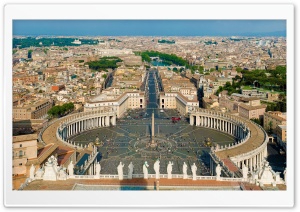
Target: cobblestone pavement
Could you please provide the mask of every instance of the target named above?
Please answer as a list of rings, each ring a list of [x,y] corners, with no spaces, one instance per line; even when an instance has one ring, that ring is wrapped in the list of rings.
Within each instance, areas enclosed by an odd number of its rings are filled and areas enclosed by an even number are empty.
[[[176,110],[165,110],[159,113],[159,118],[155,118],[155,137],[166,141],[165,143],[145,154],[144,148],[136,143],[141,139],[151,142],[151,114],[147,114],[145,109],[136,110],[128,111],[124,119],[117,120],[117,126],[111,127],[101,128],[82,133],[71,138],[71,140],[80,143],[87,144],[95,141],[97,137],[104,145],[98,148],[102,158],[100,162],[103,174],[117,174],[117,166],[121,160],[127,166],[131,161],[135,166],[136,173],[142,173],[142,166],[145,160],[150,164],[149,174],[154,172],[152,164],[159,157],[161,161],[161,173],[166,173],[166,166],[169,161],[174,161],[173,172],[175,174],[182,173],[182,165],[185,161],[188,166],[188,173],[191,173],[190,166],[195,162],[198,168],[197,174],[202,175],[209,175],[209,160],[208,153],[210,148],[207,142],[209,140],[212,145],[223,145],[235,142],[235,138],[221,132],[205,128],[190,126],[188,122],[182,116],[182,120],[174,124],[169,118],[179,114]],[[159,151],[163,149],[166,151]]]

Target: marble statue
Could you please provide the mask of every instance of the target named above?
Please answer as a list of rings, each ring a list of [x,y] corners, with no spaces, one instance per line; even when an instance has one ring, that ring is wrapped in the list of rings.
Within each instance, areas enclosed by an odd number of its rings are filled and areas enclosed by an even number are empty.
[[[219,163],[216,167],[216,179],[219,180],[220,180],[221,173],[221,169],[222,169]]]
[[[154,164],[154,170],[156,174],[156,179],[159,179],[160,172],[159,168],[160,170],[160,162],[158,158]]]
[[[280,176],[280,172],[275,172],[275,182],[280,182],[281,180]]]
[[[52,155],[52,156],[48,158],[48,160],[45,164],[45,171],[43,176],[43,180],[55,181],[57,180],[58,170],[57,162],[56,158]]]
[[[30,179],[33,180],[34,179],[35,169],[34,165],[32,164],[31,168],[30,169]]]
[[[184,161],[183,168],[183,179],[187,179],[187,165]]]
[[[169,161],[167,168],[168,178],[168,179],[172,179],[172,170],[173,162]]]
[[[244,163],[243,165],[242,172],[244,180],[245,179],[249,178],[248,177],[248,168]]]
[[[191,167],[193,178],[193,180],[196,180],[196,174],[197,168],[194,162],[193,165]]]
[[[96,174],[97,176],[100,175],[101,170],[101,166],[99,162],[97,162],[96,167]]]
[[[57,160],[57,158],[52,155],[51,157],[52,157],[53,164],[56,171],[57,173],[59,169],[59,168]]]
[[[143,166],[143,169],[144,179],[148,179],[148,168],[149,166],[146,160]]]
[[[40,167],[42,168],[38,169],[35,175],[35,179],[42,179],[44,174],[44,167]]]
[[[124,165],[121,161],[117,168],[119,179],[119,180],[123,180],[123,169]]]
[[[74,174],[74,165],[72,161],[72,159],[68,166],[68,170],[69,176],[73,176]]]
[[[275,172],[272,170],[271,166],[270,166],[268,161],[264,160],[262,166],[261,170],[260,171],[258,176],[258,180],[261,185],[268,184],[272,184],[274,181],[275,176]]]
[[[65,168],[60,168],[58,172],[58,180],[66,180],[67,178],[67,174],[65,170]]]
[[[128,167],[128,179],[132,179],[133,170],[134,166],[132,163],[131,161]]]

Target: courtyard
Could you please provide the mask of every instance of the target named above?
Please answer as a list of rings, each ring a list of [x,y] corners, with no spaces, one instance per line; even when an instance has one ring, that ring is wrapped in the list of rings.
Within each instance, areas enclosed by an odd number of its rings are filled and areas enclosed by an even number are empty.
[[[153,139],[159,144],[156,148],[151,148],[146,145],[151,142],[151,115],[147,109],[139,109],[135,110],[129,110],[122,119],[118,119],[116,126],[96,129],[84,132],[70,138],[73,141],[85,145],[98,140],[98,150],[100,153],[101,174],[117,174],[117,167],[120,161],[125,164],[125,168],[131,161],[134,165],[134,173],[141,174],[143,165],[146,160],[150,166],[149,169],[149,174],[154,174],[153,165],[156,160],[160,158],[160,167],[161,173],[166,173],[168,161],[172,161],[174,164],[172,174],[178,174],[182,173],[182,166],[184,162],[188,165],[188,174],[191,174],[190,166],[194,163],[198,166],[197,174],[204,176],[210,175],[209,164],[209,153],[211,146],[220,145],[226,145],[235,142],[235,138],[219,131],[189,125],[189,120],[182,116],[180,121],[173,122],[171,118],[175,116],[180,117],[177,111],[172,109],[167,109],[162,110],[154,109],[156,113],[154,132],[155,134]]]

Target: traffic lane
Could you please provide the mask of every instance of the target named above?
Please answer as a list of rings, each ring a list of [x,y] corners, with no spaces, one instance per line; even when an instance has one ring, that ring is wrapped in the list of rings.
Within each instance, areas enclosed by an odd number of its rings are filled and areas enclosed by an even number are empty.
[[[281,176],[283,177],[283,172],[286,167],[286,155],[284,154],[280,154],[279,151],[280,147],[275,143],[268,143],[267,149],[268,153],[267,160],[268,161],[270,166],[272,167],[273,171],[277,172],[281,172]]]

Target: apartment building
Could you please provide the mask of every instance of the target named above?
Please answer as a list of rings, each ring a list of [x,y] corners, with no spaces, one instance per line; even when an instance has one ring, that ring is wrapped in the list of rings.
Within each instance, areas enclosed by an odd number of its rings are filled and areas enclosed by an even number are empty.
[[[264,113],[264,126],[263,126],[265,130],[270,130],[270,129],[274,131],[278,125],[286,125],[286,113],[283,113],[279,111],[269,111]]]
[[[20,120],[29,119],[39,119],[46,115],[49,109],[51,109],[51,108],[53,104],[51,100],[45,99],[44,100],[40,100],[33,102],[28,102],[28,101],[19,105],[13,107],[13,119],[22,119]]]
[[[26,169],[26,165],[27,161],[33,159],[37,158],[37,134],[29,134],[27,135],[13,136],[13,148],[12,152],[13,158],[13,175],[20,175],[24,174],[25,175],[27,171]]]

